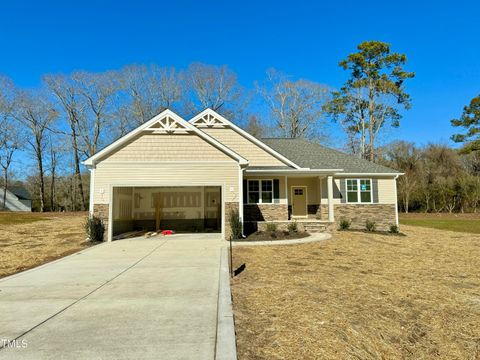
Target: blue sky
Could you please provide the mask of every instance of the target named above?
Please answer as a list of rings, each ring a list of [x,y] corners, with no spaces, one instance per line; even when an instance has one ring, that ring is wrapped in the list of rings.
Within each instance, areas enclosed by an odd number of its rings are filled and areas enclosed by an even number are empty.
[[[221,65],[225,64],[238,73],[241,84],[251,88],[253,80],[262,80],[267,68],[273,67],[299,78],[305,78],[339,88],[348,75],[338,67],[338,62],[354,50],[357,44],[365,40],[379,40],[391,43],[394,51],[406,53],[409,59],[408,70],[416,72],[416,77],[407,84],[407,91],[412,95],[413,107],[405,115],[400,129],[389,131],[389,140],[400,138],[423,144],[430,142],[448,142],[453,131],[448,120],[460,115],[463,106],[480,93],[480,5],[475,2],[369,1],[316,2],[312,1],[167,1],[96,1],[11,1],[0,4],[0,72],[10,76],[18,85],[27,87],[39,85],[41,74],[79,70],[99,71],[119,68],[128,63],[151,63],[182,68],[195,61]]]

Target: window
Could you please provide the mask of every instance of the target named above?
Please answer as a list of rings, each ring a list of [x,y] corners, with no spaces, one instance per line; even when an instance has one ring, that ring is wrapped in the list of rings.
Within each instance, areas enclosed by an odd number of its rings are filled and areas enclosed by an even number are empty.
[[[361,179],[360,182],[360,202],[365,203],[370,203],[372,202],[371,189],[371,180],[369,179]]]
[[[273,187],[272,180],[263,180],[261,181],[262,187],[262,203],[272,203],[273,201]]]
[[[259,180],[248,180],[248,203],[259,203],[259,192],[260,194],[259,187]]]
[[[371,179],[346,179],[346,197],[347,203],[372,203],[372,192]]]
[[[248,180],[248,186],[247,190],[248,194],[248,203],[250,204],[265,203],[269,204],[273,203],[273,180]]]

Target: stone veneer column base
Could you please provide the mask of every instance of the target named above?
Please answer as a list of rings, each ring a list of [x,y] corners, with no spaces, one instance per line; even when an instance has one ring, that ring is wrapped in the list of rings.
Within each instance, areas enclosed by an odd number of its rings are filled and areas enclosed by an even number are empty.
[[[338,223],[342,218],[351,221],[351,227],[355,229],[365,229],[366,221],[369,220],[375,222],[377,230],[388,231],[391,225],[396,224],[396,217],[395,204],[334,204],[334,211],[335,221]]]
[[[93,214],[97,217],[101,219],[105,227],[105,231],[104,233],[103,240],[106,241],[108,240],[108,235],[109,213],[109,204],[94,204],[93,207]]]

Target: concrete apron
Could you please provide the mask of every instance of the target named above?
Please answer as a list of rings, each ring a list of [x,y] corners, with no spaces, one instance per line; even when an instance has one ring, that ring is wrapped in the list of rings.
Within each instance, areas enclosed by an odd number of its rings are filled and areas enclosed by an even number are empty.
[[[176,235],[163,238],[121,240],[83,251],[62,260],[0,281],[0,339],[16,339],[16,347],[8,346],[0,350],[0,359],[133,359],[214,359],[216,346],[221,249],[224,244],[218,237],[210,235]]]

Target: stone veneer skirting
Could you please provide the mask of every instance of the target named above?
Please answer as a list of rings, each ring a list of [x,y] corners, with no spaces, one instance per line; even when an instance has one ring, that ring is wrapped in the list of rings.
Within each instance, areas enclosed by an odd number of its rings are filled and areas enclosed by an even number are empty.
[[[247,205],[244,205],[244,221],[265,221],[284,220],[288,220],[288,206],[285,204],[251,204]]]
[[[94,204],[93,207],[93,212],[95,216],[101,219],[105,227],[105,229],[103,239],[105,241],[107,241],[108,228],[109,218],[109,204]]]
[[[351,228],[356,229],[365,229],[365,224],[367,220],[375,222],[378,230],[388,231],[391,225],[396,224],[396,217],[395,204],[334,204],[334,212],[335,220],[338,224],[341,219],[346,219],[351,221]]]

